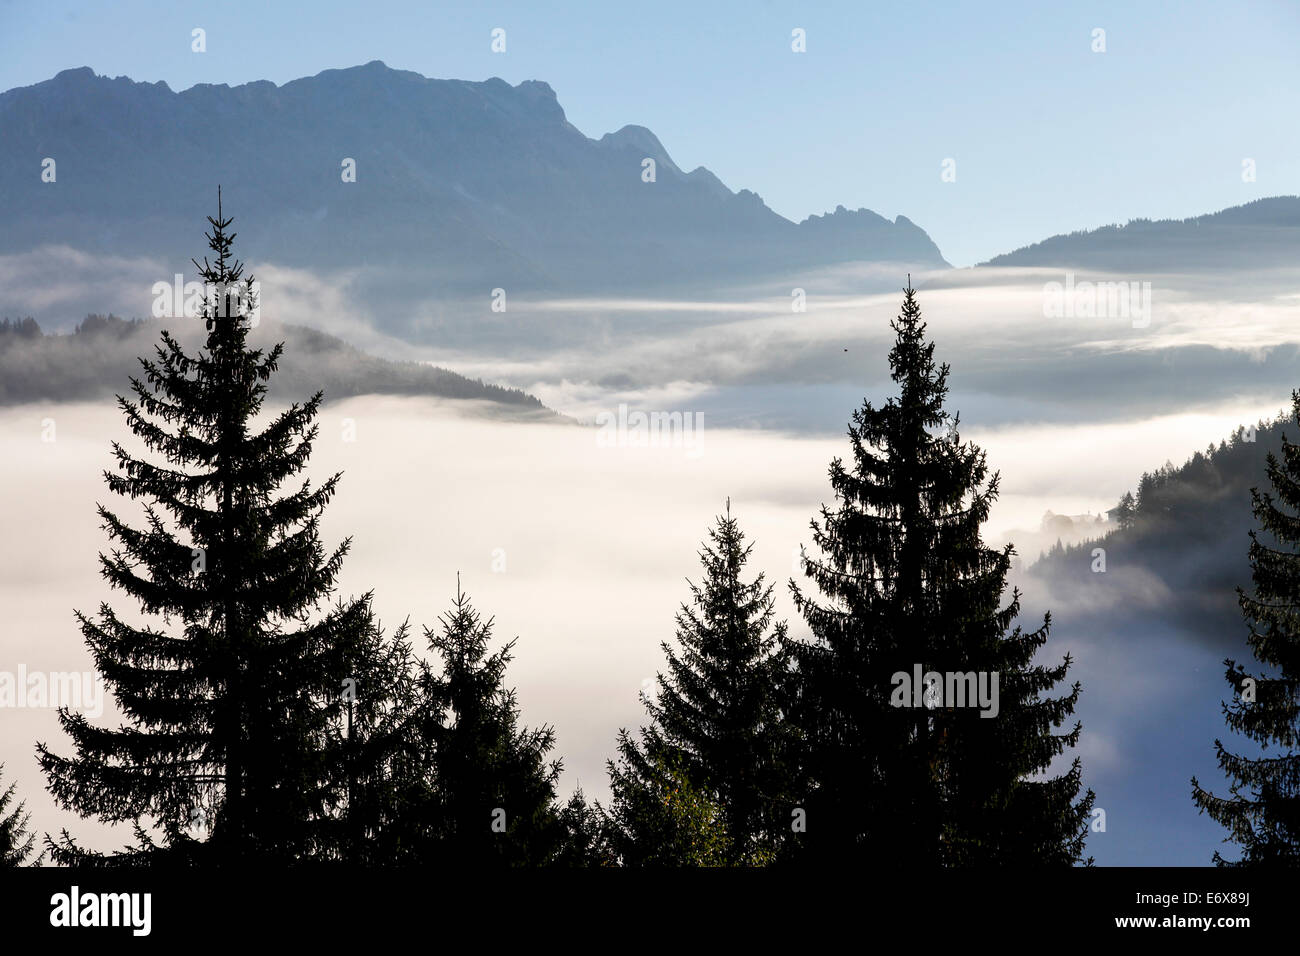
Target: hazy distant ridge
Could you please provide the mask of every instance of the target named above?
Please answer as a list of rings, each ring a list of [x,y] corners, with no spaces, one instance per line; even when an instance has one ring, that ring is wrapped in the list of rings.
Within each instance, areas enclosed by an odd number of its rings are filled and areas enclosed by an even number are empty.
[[[192,353],[200,344],[201,322],[189,319],[182,325],[153,320],[124,320],[115,316],[88,316],[71,335],[45,334],[33,320],[0,321],[0,405],[48,401],[78,401],[102,399],[127,392],[131,376],[142,377],[138,357],[153,358],[161,329],[168,328]],[[470,379],[449,370],[423,363],[390,361],[363,353],[333,336],[298,326],[262,322],[249,337],[262,348],[283,340],[287,348],[271,385],[270,398],[281,402],[302,400],[323,389],[326,401],[364,394],[419,395],[494,403],[505,413],[552,418],[556,415],[531,394]]]
[[[1283,196],[1260,199],[1246,204],[1182,220],[1134,219],[1123,225],[1112,225],[1057,235],[990,259],[983,266],[1072,266],[1119,271],[1178,272],[1211,269],[1255,269],[1297,265],[1300,260],[1300,196]]]
[[[6,214],[0,252],[15,252],[54,242],[93,252],[173,257],[191,247],[222,183],[245,261],[340,269],[368,266],[392,270],[428,294],[510,289],[596,290],[662,287],[667,282],[702,284],[864,259],[937,267],[947,265],[927,233],[903,216],[891,221],[866,210],[844,210],[796,224],[778,215],[750,190],[731,191],[706,169],[682,172],[652,131],[632,124],[594,140],[572,126],[547,83],[432,79],[375,62],[276,85],[265,81],[236,86],[200,84],[177,94],[164,84],[98,76],[89,67],[63,71],[51,80],[0,94],[0,206]],[[42,158],[56,160],[56,183],[40,181]],[[342,182],[343,160],[356,162],[356,182]],[[644,159],[655,160],[655,183],[642,181]]]

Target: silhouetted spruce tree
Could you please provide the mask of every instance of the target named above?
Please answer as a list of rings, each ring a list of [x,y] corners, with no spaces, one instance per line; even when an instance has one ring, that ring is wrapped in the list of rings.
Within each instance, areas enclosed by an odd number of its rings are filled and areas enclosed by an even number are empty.
[[[441,630],[424,629],[429,646],[441,663],[438,669],[424,664],[418,693],[421,716],[417,728],[417,745],[424,748],[424,769],[407,802],[417,834],[407,839],[415,857],[404,862],[458,862],[473,866],[534,865],[551,862],[562,846],[564,832],[554,801],[561,764],[547,759],[555,739],[551,727],[521,728],[516,693],[504,683],[515,639],[489,654],[493,620],[483,620],[458,585],[457,594],[451,612],[439,618]]]
[[[619,862],[610,844],[608,818],[600,804],[588,802],[580,786],[559,813],[559,821],[562,831],[561,846],[551,861],[554,865],[572,867],[614,866]]]
[[[338,729],[338,744],[343,756],[343,786],[338,793],[330,857],[352,864],[382,866],[398,862],[410,838],[410,802],[419,789],[423,768],[422,713],[420,703],[419,664],[408,638],[409,625],[404,622],[390,638],[376,622],[367,632],[344,685],[343,708]]]
[[[202,308],[206,345],[191,357],[167,331],[153,361],[141,359],[145,380],[131,379],[132,400],[117,398],[132,431],[156,457],[149,461],[113,443],[118,473],[104,472],[111,492],[144,505],[144,525],[134,527],[101,505],[99,515],[116,547],[99,557],[104,578],[135,600],[143,614],[162,617],[164,629],[129,622],[104,603],[96,620],[78,613],[84,636],[128,723],[116,729],[95,728],[82,715],[60,711],[60,721],[76,750],[69,758],[37,746],[50,791],[63,807],[112,823],[133,822],[139,844],[109,858],[79,848],[67,834],[49,842],[55,861],[76,863],[297,861],[329,854],[346,766],[340,743],[345,681],[355,673],[370,622],[369,597],[328,605],[349,541],[326,553],[317,529],[340,476],[278,493],[309,462],[321,394],[271,417],[260,429],[255,421],[283,346],[264,353],[246,345],[256,288],[231,253],[232,234],[220,205],[207,237],[216,262],[194,263],[210,292]]]
[[[1134,524],[1136,511],[1134,495],[1126,491],[1114,510],[1118,527],[1125,530],[1132,528]]]
[[[1013,549],[985,548],[979,532],[998,491],[998,475],[988,478],[984,453],[957,435],[958,418],[944,410],[948,366],[936,366],[914,292],[908,283],[900,316],[891,324],[897,336],[888,363],[899,393],[879,408],[865,401],[850,423],[851,459],[832,461],[829,476],[838,504],[810,523],[821,560],[804,555],[803,567],[822,597],[814,600],[791,582],[795,602],[811,629],[812,639],[795,645],[802,687],[794,712],[807,746],[806,849],[813,859],[837,858],[905,866],[964,865],[1059,865],[1081,860],[1093,794],[1081,795],[1080,761],[1058,778],[1039,779],[1053,758],[1078,742],[1080,727],[1054,734],[1075,707],[1080,685],[1058,699],[1041,697],[1065,677],[1071,658],[1054,667],[1033,666],[1032,660],[1047,638],[1049,619],[1035,632],[1007,631],[1019,610],[1018,590],[1001,606]],[[936,707],[894,706],[915,703],[911,688],[894,675],[912,676],[920,672],[998,674],[997,717],[942,695]]]
[[[1248,643],[1257,661],[1268,669],[1268,674],[1252,675],[1230,658],[1226,660],[1226,677],[1236,694],[1231,704],[1222,705],[1228,729],[1277,752],[1253,757],[1229,752],[1220,740],[1214,741],[1219,765],[1231,780],[1229,797],[1214,796],[1192,779],[1194,803],[1229,831],[1225,841],[1235,842],[1243,851],[1240,860],[1226,861],[1217,850],[1213,858],[1217,865],[1300,866],[1300,679],[1300,447],[1282,434],[1281,459],[1269,452],[1265,468],[1272,492],[1251,489],[1253,512],[1267,538],[1261,541],[1256,530],[1250,532],[1249,556],[1255,593],[1249,595],[1238,588],[1239,604],[1250,628]],[[1300,425],[1300,392],[1293,392],[1293,419]]]
[[[763,573],[750,582],[741,580],[752,549],[731,513],[729,499],[726,515],[718,518],[699,554],[705,575],[699,585],[688,582],[693,598],[676,613],[677,648],[663,641],[668,674],[658,674],[658,699],[643,698],[650,720],[639,743],[621,731],[618,746],[624,766],[610,770],[619,787],[654,786],[660,772],[655,760],[665,758],[693,788],[717,801],[728,839],[718,858],[727,865],[752,865],[772,860],[790,827],[789,735],[782,708],[789,668],[785,623],[774,623],[772,585],[765,586]],[[624,844],[657,840],[654,832],[625,832]],[[635,858],[639,850],[627,845],[624,855]],[[635,830],[651,831],[644,823]]]
[[[36,837],[30,826],[30,814],[25,811],[25,804],[21,802],[14,804],[16,787],[16,783],[11,783],[0,795],[0,869],[21,866],[28,862],[35,848]],[[3,779],[3,764],[0,764],[0,783]]]
[[[652,751],[639,768],[634,770],[635,744],[623,730],[619,734],[620,761],[608,763],[612,796],[606,822],[610,850],[618,864],[631,867],[720,867],[729,865],[731,844],[724,815],[715,794],[694,785],[684,768],[682,754],[664,750]],[[761,852],[756,852],[753,862],[761,864],[769,861]]]

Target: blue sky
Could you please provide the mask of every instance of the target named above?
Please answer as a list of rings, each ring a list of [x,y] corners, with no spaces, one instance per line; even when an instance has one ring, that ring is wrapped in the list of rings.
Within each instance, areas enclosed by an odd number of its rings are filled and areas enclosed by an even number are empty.
[[[928,230],[950,261],[963,266],[1058,232],[1140,217],[1184,217],[1271,195],[1300,193],[1300,54],[1300,3],[1000,3],[898,3],[661,2],[651,5],[323,1],[301,6],[232,0],[219,2],[24,3],[0,0],[0,89],[32,84],[76,65],[183,89],[200,82],[284,81],[374,59],[436,77],[548,81],[573,124],[594,138],[631,122],[652,128],[681,167],[708,166],[733,189],[751,188],[778,212],[795,220],[842,205],[909,217]],[[190,30],[207,30],[207,53],[190,52]],[[506,53],[490,51],[490,30],[506,29]],[[791,30],[806,30],[807,52],[791,52]],[[1242,160],[1256,160],[1257,182],[1242,182]],[[1106,53],[1092,53],[1092,30],[1105,29]],[[942,162],[956,160],[956,182],[941,181]]]

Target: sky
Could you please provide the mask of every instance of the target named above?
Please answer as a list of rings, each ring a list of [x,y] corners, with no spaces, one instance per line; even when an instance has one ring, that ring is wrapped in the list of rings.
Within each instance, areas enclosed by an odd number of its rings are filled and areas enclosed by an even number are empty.
[[[1051,235],[1136,218],[1183,218],[1273,195],[1300,193],[1300,126],[1293,121],[1300,76],[1300,3],[1030,3],[892,3],[662,2],[652,5],[320,1],[307,7],[228,0],[221,2],[22,3],[0,0],[0,89],[33,84],[74,66],[185,89],[197,83],[281,82],[376,59],[435,78],[546,80],[576,127],[593,138],[632,123],[652,129],[681,168],[708,167],[731,188],[755,190],[776,212],[795,220],[843,206],[908,217],[928,231],[952,264],[969,265]],[[206,30],[206,53],[191,51],[193,29]],[[492,52],[492,30],[505,30],[505,52]],[[806,51],[791,50],[795,29],[804,30]],[[1243,181],[1244,160],[1254,160],[1255,180]]]

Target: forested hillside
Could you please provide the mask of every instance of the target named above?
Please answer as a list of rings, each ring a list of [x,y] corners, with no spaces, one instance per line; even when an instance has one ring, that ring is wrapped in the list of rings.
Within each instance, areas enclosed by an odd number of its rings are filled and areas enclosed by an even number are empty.
[[[139,374],[138,356],[151,354],[163,322],[152,320],[126,320],[113,315],[89,315],[68,335],[45,333],[33,319],[0,320],[0,406],[40,401],[80,401],[106,397],[124,390],[130,376]],[[534,395],[465,377],[447,369],[416,362],[387,360],[364,353],[333,336],[304,327],[265,322],[251,332],[249,340],[264,347],[279,340],[287,343],[286,355],[271,390],[272,400],[303,400],[321,388],[327,401],[362,394],[422,395],[493,402],[511,411],[551,414]],[[184,319],[174,331],[180,341],[196,340],[202,324]]]

